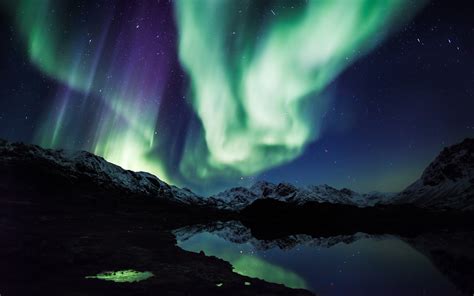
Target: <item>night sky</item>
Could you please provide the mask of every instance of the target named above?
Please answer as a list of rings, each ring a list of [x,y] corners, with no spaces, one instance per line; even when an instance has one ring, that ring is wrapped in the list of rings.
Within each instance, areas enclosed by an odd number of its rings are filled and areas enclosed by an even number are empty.
[[[398,191],[413,182],[442,148],[474,135],[474,6],[471,1],[411,1],[407,0],[309,1],[65,1],[9,0],[1,2],[0,138],[38,144],[44,147],[88,150],[128,169],[148,171],[168,182],[207,194],[228,186],[251,184],[260,179],[276,182],[286,181],[300,185],[325,183],[339,188],[347,187],[357,191]]]

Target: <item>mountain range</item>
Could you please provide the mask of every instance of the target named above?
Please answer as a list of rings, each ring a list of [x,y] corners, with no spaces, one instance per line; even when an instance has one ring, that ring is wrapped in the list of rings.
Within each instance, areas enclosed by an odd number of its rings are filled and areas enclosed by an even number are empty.
[[[199,196],[188,189],[170,185],[150,173],[130,171],[108,162],[103,158],[88,152],[46,149],[37,146],[0,140],[0,170],[4,171],[3,175],[8,176],[11,170],[27,172],[33,170],[41,170],[45,182],[49,182],[47,176],[58,178],[67,183],[77,183],[92,184],[104,190],[111,190],[156,198],[189,205],[197,205],[235,211],[241,210],[260,199],[271,199],[293,204],[302,205],[308,202],[339,204],[363,207],[371,207],[377,205],[388,205],[411,204],[421,208],[440,210],[446,209],[465,210],[474,210],[474,140],[469,138],[458,144],[445,148],[425,170],[420,178],[400,193],[384,193],[376,192],[361,194],[346,188],[338,189],[325,185],[298,187],[288,183],[276,184],[264,181],[259,181],[250,187],[235,187],[208,197]]]

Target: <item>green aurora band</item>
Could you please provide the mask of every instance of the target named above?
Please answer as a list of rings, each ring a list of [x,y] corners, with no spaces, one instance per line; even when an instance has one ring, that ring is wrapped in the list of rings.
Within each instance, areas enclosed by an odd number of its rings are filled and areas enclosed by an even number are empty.
[[[100,98],[100,102],[88,120],[87,142],[82,147],[128,169],[149,171],[164,180],[179,185],[211,184],[215,181],[256,174],[294,159],[300,155],[308,143],[317,139],[321,131],[322,115],[326,110],[328,97],[324,92],[327,87],[345,68],[379,44],[388,34],[412,16],[421,5],[421,0],[416,6],[408,0],[350,0],[279,1],[179,0],[175,2],[175,15],[179,36],[178,52],[181,65],[190,78],[189,102],[198,119],[191,130],[185,134],[184,149],[177,165],[172,168],[167,159],[172,158],[156,148],[167,144],[167,139],[156,132],[160,108],[159,103],[149,99],[161,97],[163,90],[163,77],[156,77],[156,67],[166,72],[165,62],[161,60],[151,63],[151,55],[142,62],[121,62],[109,43],[116,42],[109,32],[113,18],[100,16],[102,24],[77,26],[72,19],[59,15],[64,2],[48,0],[19,0],[7,2],[6,6],[13,14],[25,42],[30,59],[43,73],[67,86],[70,90],[57,95],[57,99],[38,130],[37,143],[49,147],[66,147],[86,133],[81,127],[87,111],[71,111],[72,92]],[[144,37],[127,31],[131,43],[142,46],[146,41]],[[147,7],[132,12],[138,17]],[[155,52],[154,44],[149,44],[150,54]],[[84,105],[93,103],[84,99]]]
[[[90,24],[81,22],[78,16],[71,17],[66,9],[75,3],[55,0],[17,0],[4,3],[12,13],[19,29],[24,38],[30,61],[48,76],[64,84],[67,88],[58,90],[53,105],[44,116],[35,141],[44,147],[82,149],[90,151],[102,156],[109,161],[131,170],[152,172],[165,181],[171,182],[162,163],[162,158],[153,151],[158,144],[155,126],[158,120],[159,106],[158,100],[162,92],[162,77],[156,77],[153,67],[163,67],[164,62],[155,58],[154,54],[161,46],[153,46],[153,57],[150,50],[146,60],[131,50],[124,52],[121,48],[128,48],[129,44],[143,43],[143,36],[122,30],[121,34],[127,37],[126,42],[117,40],[118,36],[109,32],[112,16],[100,12],[91,17],[97,21]],[[86,138],[82,147],[76,147],[79,138]],[[124,53],[136,58],[123,62]],[[142,11],[133,11],[129,14],[138,16]],[[77,106],[78,98],[82,100],[82,106]],[[155,62],[148,63],[149,59]],[[148,99],[150,103],[144,104]]]
[[[230,174],[253,175],[291,160],[300,155],[307,144],[319,136],[321,124],[321,116],[325,111],[325,97],[323,92],[336,76],[358,57],[366,53],[381,41],[392,28],[411,14],[404,11],[407,0],[386,0],[382,1],[364,0],[295,1],[283,8],[288,1],[271,1],[260,7],[261,2],[249,1],[183,1],[176,1],[176,12],[180,36],[179,51],[181,63],[191,77],[192,87],[193,107],[201,121],[204,136],[190,139],[181,164],[181,172],[190,179],[203,179]],[[262,24],[255,24],[254,20],[265,12],[269,18]]]

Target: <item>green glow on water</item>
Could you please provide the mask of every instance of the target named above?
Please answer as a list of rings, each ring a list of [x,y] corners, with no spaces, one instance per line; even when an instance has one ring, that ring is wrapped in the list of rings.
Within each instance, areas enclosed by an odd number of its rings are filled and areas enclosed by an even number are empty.
[[[112,271],[100,273],[94,276],[86,276],[85,279],[97,279],[116,282],[121,283],[126,283],[139,282],[150,278],[154,276],[150,271],[141,272],[133,270],[122,270],[120,271]]]
[[[305,280],[295,273],[284,268],[270,263],[261,258],[255,256],[245,255],[235,256],[232,254],[223,255],[224,260],[228,260],[232,264],[234,273],[235,272],[242,275],[265,280],[269,282],[281,284],[293,288],[307,288]],[[247,281],[244,285],[251,285]]]
[[[183,242],[178,240],[178,245],[185,250],[197,252],[201,250],[205,250],[206,255],[220,258],[230,263],[233,267],[233,271],[241,275],[264,280],[270,282],[284,285],[293,288],[307,288],[308,286],[305,280],[300,276],[294,272],[281,266],[269,262],[265,259],[256,254],[247,253],[253,247],[245,244],[238,247],[243,252],[237,251],[223,239],[208,233],[200,233],[200,234]],[[251,282],[244,282],[247,287]]]

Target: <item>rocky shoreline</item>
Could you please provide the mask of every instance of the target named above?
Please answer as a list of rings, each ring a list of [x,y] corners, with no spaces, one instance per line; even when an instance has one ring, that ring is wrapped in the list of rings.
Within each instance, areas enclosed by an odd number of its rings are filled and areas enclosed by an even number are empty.
[[[0,200],[2,238],[0,244],[0,261],[9,269],[3,269],[0,278],[1,294],[6,295],[155,295],[260,295],[312,295],[309,291],[289,289],[281,285],[268,283],[261,280],[245,277],[234,273],[230,264],[217,258],[185,251],[176,246],[176,239],[171,230],[188,224],[193,221],[206,221],[204,212],[190,211],[157,203],[131,204],[129,200],[111,209],[95,201],[106,197],[99,195],[76,195],[70,192],[68,196],[52,194],[48,195],[27,192],[21,193],[9,190]],[[118,283],[85,277],[106,271],[129,270],[150,271],[154,276],[144,281],[132,283]],[[77,202],[79,198],[88,200],[87,204]]]

